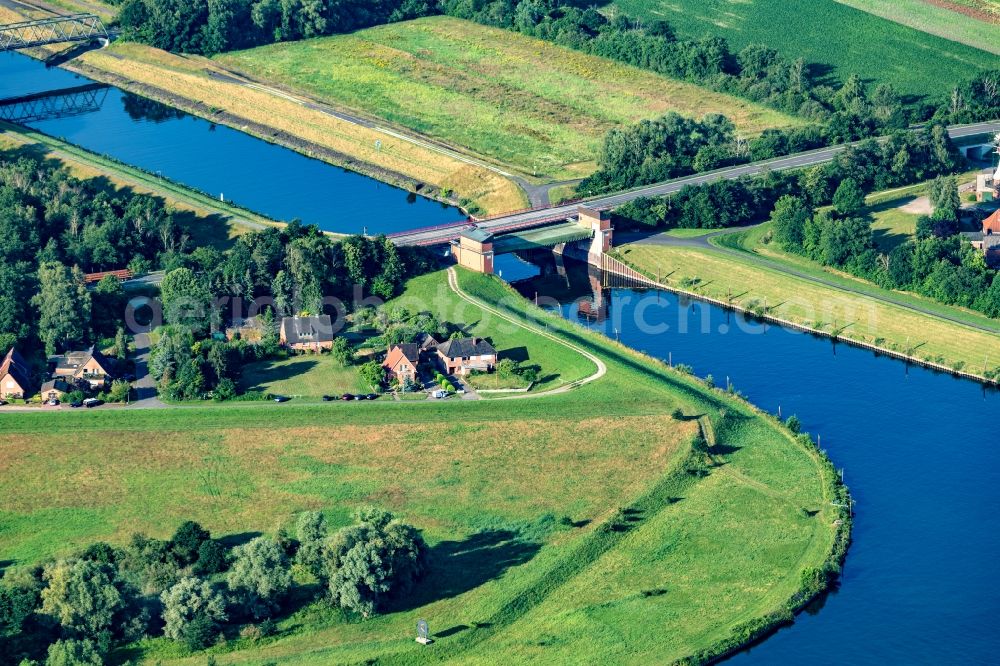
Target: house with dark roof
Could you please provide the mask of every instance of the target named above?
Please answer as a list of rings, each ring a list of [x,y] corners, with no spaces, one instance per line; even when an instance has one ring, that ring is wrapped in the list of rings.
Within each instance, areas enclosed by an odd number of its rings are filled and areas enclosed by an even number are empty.
[[[445,369],[447,374],[464,376],[473,371],[491,372],[495,369],[497,361],[497,351],[489,342],[481,338],[472,337],[449,340],[438,345],[437,350],[438,361]]]
[[[404,343],[391,346],[382,365],[390,379],[394,381],[416,381],[421,349],[417,343]]]
[[[317,316],[286,317],[282,319],[279,331],[280,344],[292,350],[317,352],[332,349],[334,334],[331,318],[328,314]]]
[[[30,375],[27,363],[16,350],[12,347],[7,353],[0,365],[0,399],[8,400],[13,399],[22,399],[30,395]]]
[[[53,378],[60,378],[72,384],[84,382],[89,385],[91,389],[104,389],[116,375],[116,363],[93,346],[83,351],[70,351],[61,356],[55,357],[49,361],[55,363]]]
[[[76,386],[62,378],[54,378],[42,384],[39,393],[43,401],[54,400],[63,400],[68,393],[76,390]]]

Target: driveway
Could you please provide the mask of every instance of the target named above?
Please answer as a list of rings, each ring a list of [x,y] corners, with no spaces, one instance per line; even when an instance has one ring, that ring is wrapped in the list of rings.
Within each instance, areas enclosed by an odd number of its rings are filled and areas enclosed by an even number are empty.
[[[136,350],[135,355],[135,366],[136,380],[133,384],[137,398],[129,404],[129,408],[163,408],[168,406],[158,399],[155,382],[148,369],[149,356],[151,349],[151,342],[148,333],[137,333],[134,338]]]

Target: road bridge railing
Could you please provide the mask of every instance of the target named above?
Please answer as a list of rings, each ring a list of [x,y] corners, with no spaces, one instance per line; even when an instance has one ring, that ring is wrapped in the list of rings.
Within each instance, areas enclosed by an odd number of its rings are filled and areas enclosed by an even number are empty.
[[[10,24],[0,25],[0,51],[17,50],[57,43],[90,41],[98,39],[110,40],[110,35],[99,16],[92,14],[73,14]]]

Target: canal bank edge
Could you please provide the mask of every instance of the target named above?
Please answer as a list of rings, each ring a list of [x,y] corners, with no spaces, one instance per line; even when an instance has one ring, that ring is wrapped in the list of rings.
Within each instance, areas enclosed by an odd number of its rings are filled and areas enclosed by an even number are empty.
[[[507,283],[493,277],[510,297],[503,303],[486,302],[508,312],[512,303],[518,304],[522,314],[537,322],[546,320],[569,326],[585,337],[600,336],[602,344],[639,358],[671,374],[680,381],[694,383],[696,391],[705,392],[722,401],[735,402],[770,424],[794,445],[800,447],[816,461],[821,474],[825,498],[837,509],[838,517],[834,524],[836,528],[831,546],[821,565],[803,570],[799,589],[789,597],[783,606],[738,625],[734,635],[718,641],[694,654],[674,662],[674,666],[688,666],[718,662],[767,638],[780,629],[793,623],[795,616],[812,602],[828,592],[838,580],[850,545],[853,522],[853,500],[847,487],[825,450],[819,448],[809,434],[796,433],[774,415],[753,404],[737,392],[708,385],[702,380],[672,367],[662,360],[599,334],[576,323],[553,314],[533,304]],[[707,445],[714,445],[714,433],[699,419],[699,428]],[[472,293],[477,299],[484,300],[480,295]]]
[[[87,149],[32,129],[0,120],[0,135],[15,147],[20,146],[42,145],[51,152],[46,156],[60,162],[72,171],[73,162],[98,172],[126,187],[138,187],[173,204],[193,209],[199,208],[208,212],[228,217],[231,223],[248,231],[262,229],[267,226],[284,227],[285,223],[230,202],[220,201],[208,193],[129,164],[107,155],[100,155]],[[331,232],[323,232],[336,238],[345,235]]]
[[[224,125],[269,143],[275,144],[311,158],[344,168],[430,199],[465,210],[461,202],[447,197],[442,189],[397,172],[297,137],[293,135],[230,113],[224,110],[216,110],[204,104],[151,85],[130,80],[117,74],[75,60],[62,65],[63,68],[86,77],[179,109],[208,121]]]
[[[971,380],[990,386],[1000,386],[1000,377],[990,378],[980,374],[972,373],[886,347],[849,337],[841,336],[837,331],[832,332],[778,317],[764,310],[747,308],[738,304],[715,298],[684,288],[659,282],[651,272],[631,262],[620,252],[613,250],[608,255],[611,259],[621,263],[624,267],[642,276],[649,288],[661,289],[715,305],[724,309],[740,313],[758,320],[796,330],[868,350],[920,367]],[[631,275],[610,266],[603,269],[627,277]]]

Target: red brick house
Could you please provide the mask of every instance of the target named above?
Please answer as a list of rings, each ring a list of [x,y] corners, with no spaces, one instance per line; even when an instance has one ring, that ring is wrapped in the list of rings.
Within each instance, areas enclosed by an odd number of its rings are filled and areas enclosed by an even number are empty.
[[[55,358],[54,378],[61,378],[70,383],[86,382],[93,389],[104,389],[115,376],[115,362],[105,356],[94,347],[84,351],[70,351],[59,357]]]
[[[481,338],[472,337],[449,340],[437,346],[438,361],[444,368],[447,374],[464,376],[473,371],[491,372],[495,369],[497,361],[497,351],[490,343]]]
[[[416,381],[418,364],[420,359],[420,346],[414,342],[394,345],[389,349],[385,360],[382,364],[391,380],[398,381]]]
[[[27,364],[23,358],[15,349],[11,347],[0,365],[0,399],[6,400],[15,399],[22,399],[30,395],[30,377]]]

